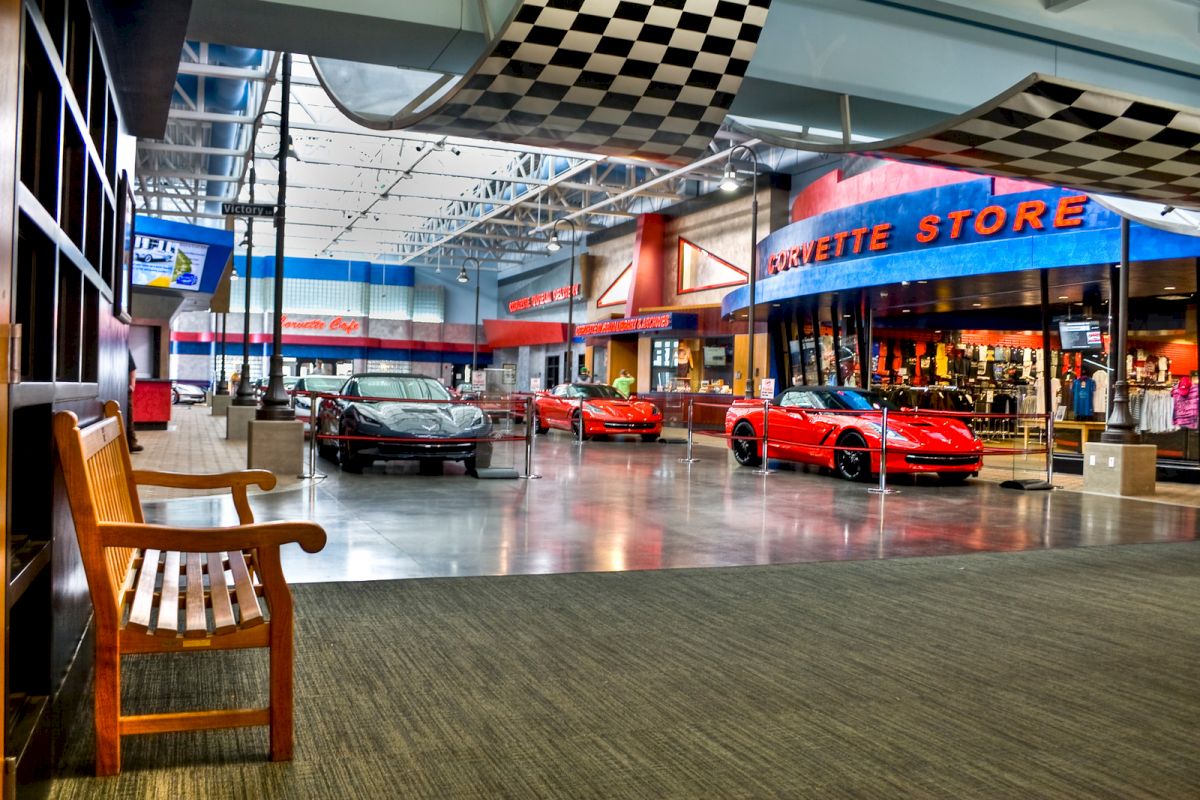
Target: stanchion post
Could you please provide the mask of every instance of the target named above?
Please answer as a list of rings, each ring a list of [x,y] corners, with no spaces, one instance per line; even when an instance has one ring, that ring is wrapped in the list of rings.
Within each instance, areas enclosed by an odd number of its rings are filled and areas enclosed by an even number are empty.
[[[770,474],[768,454],[769,440],[769,420],[770,398],[763,398],[763,424],[762,451],[760,465],[754,474],[766,475]]]
[[[1053,413],[1048,413],[1046,425],[1046,461],[1047,483],[1053,485],[1054,469],[1053,463],[1054,439],[1054,417]]]
[[[582,446],[584,439],[584,430],[585,426],[584,417],[584,398],[580,396],[579,401],[578,424],[578,432],[577,445]]]
[[[693,463],[699,460],[693,457],[693,412],[694,398],[688,398],[688,412],[687,419],[688,423],[687,434],[686,457],[677,460],[681,463]]]
[[[881,436],[879,482],[877,488],[867,489],[871,493],[875,493],[883,495],[894,493],[896,491],[887,487],[886,477],[887,444],[888,422],[888,410],[885,404],[882,410],[881,429]],[[870,463],[870,452],[868,448],[867,455],[868,470]]]
[[[310,413],[309,424],[310,432],[308,462],[308,473],[299,477],[307,479],[325,477],[323,473],[318,473],[316,467],[316,453],[318,428],[316,422],[318,415],[320,399],[318,392],[304,392],[310,396]]]
[[[537,416],[536,404],[533,398],[529,396],[526,400],[526,411],[525,418],[527,423],[526,442],[525,479],[541,479],[541,475],[532,472],[534,444],[537,422]]]

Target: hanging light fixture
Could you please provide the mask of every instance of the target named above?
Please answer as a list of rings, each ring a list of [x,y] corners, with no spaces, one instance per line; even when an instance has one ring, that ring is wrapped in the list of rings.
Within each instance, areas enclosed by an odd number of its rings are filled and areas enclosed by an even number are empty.
[[[741,185],[735,168],[732,163],[732,158],[729,159],[723,174],[723,178],[720,184],[720,188],[725,191],[734,191]],[[730,155],[732,156],[732,150]]]
[[[556,231],[552,231],[550,238],[546,246],[546,251],[553,253],[559,251],[561,247]]]
[[[456,279],[458,283],[465,284],[469,282],[469,277],[464,264],[460,269],[460,271]]]

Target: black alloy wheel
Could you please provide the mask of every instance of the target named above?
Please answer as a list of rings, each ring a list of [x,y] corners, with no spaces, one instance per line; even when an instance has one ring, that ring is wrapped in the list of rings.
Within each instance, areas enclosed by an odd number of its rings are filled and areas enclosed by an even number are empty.
[[[180,404],[181,401],[179,392],[173,390],[172,395],[172,404]]]
[[[354,474],[361,474],[364,468],[370,464],[371,460],[355,455],[351,448],[351,442],[343,439],[338,442],[339,461],[343,471]],[[339,429],[339,436],[354,435],[354,429],[349,430],[343,422]]]
[[[573,437],[577,439],[580,438],[580,414],[577,412],[571,416],[571,429]],[[590,438],[589,434],[584,430],[582,437],[583,440],[587,440]]]
[[[757,435],[751,423],[742,421],[736,425],[733,432],[734,438],[731,443],[732,448],[735,459],[741,466],[758,466],[762,463],[758,448]]]
[[[855,432],[847,432],[838,441],[839,448],[835,452],[834,460],[835,470],[839,476],[846,480],[853,481],[865,481],[871,477],[870,460],[871,454],[866,450],[867,444],[861,435]],[[839,449],[841,448],[856,448],[854,449]]]

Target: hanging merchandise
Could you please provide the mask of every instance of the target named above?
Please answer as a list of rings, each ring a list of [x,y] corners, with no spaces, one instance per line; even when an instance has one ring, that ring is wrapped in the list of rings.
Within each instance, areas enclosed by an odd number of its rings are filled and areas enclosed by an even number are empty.
[[[1073,392],[1073,404],[1075,419],[1081,421],[1087,421],[1092,419],[1093,409],[1093,399],[1096,388],[1096,383],[1090,376],[1085,373],[1074,383]]]
[[[1196,372],[1191,377],[1183,376],[1170,393],[1173,399],[1173,410],[1172,421],[1176,426],[1193,430],[1198,429],[1198,413],[1200,413],[1200,388],[1195,379]]]
[[[1093,413],[1103,419],[1107,417],[1108,395],[1109,376],[1106,370],[1101,369],[1096,371],[1092,376],[1096,386],[1093,402]]]

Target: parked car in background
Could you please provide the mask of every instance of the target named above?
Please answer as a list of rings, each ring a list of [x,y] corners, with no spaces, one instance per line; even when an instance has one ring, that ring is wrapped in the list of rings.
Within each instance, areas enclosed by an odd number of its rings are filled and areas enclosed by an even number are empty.
[[[850,387],[798,385],[790,387],[771,400],[769,409],[767,457],[812,464],[829,469],[846,480],[866,480],[879,471],[882,435],[882,409],[900,410],[880,394]],[[887,433],[887,473],[936,473],[943,483],[959,483],[978,473],[982,466],[982,444],[964,418],[934,411],[889,415]],[[761,442],[764,408],[762,400],[736,400],[726,414],[725,433],[732,437],[729,444],[737,461],[744,466],[759,466],[763,457]]]
[[[551,390],[535,393],[538,433],[545,433],[551,428],[568,430],[578,437],[581,413],[583,426],[583,438],[598,435],[640,435],[643,441],[655,441],[661,436],[663,421],[661,410],[649,402],[635,399],[627,399],[609,385],[585,383],[559,384]]]
[[[337,394],[346,381],[346,376],[324,375],[313,374],[300,377],[293,385],[290,390],[291,397],[296,419],[307,424],[311,422],[311,408],[313,404],[313,397],[306,393],[315,392]]]
[[[423,474],[440,474],[444,461],[461,461],[472,474],[478,468],[490,466],[492,457],[491,424],[486,414],[477,406],[454,403],[446,387],[429,376],[398,373],[364,373],[351,376],[341,389],[341,398],[322,402],[317,417],[317,431],[321,434],[364,438],[318,441],[318,452],[323,458],[340,463],[345,472],[358,473],[377,460],[418,460]]]
[[[192,384],[180,382],[172,382],[172,403],[191,405],[203,403],[206,401],[206,394],[205,390]]]

